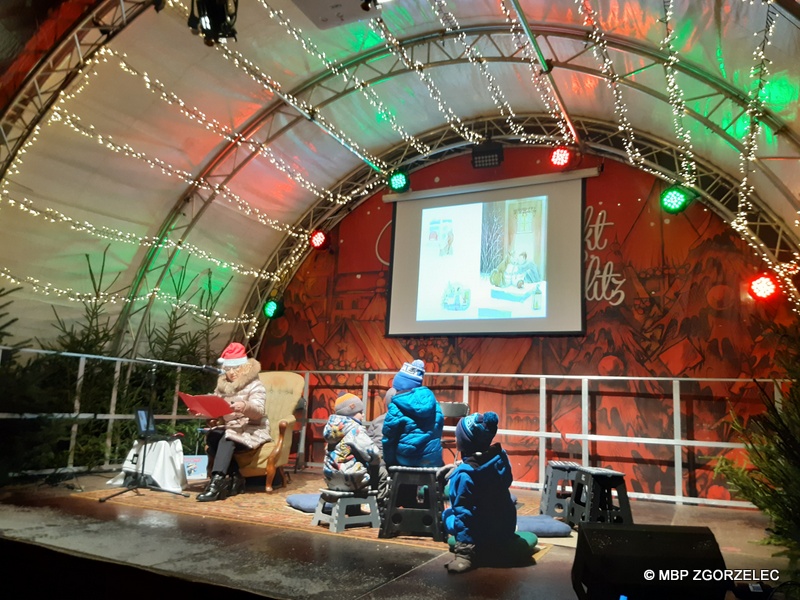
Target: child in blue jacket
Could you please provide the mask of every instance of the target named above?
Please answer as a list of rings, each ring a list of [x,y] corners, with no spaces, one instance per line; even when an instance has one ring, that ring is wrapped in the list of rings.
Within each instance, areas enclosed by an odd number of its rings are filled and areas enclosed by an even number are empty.
[[[450,573],[461,573],[480,565],[490,566],[519,566],[530,563],[537,538],[529,533],[523,538],[516,534],[517,520],[516,507],[509,491],[513,478],[508,456],[499,443],[491,445],[498,428],[498,415],[492,411],[484,414],[475,413],[461,419],[456,426],[457,447],[462,456],[462,462],[448,475],[450,507],[443,512],[443,519],[446,531],[453,536],[455,558],[445,566]]]
[[[444,423],[444,418],[439,404],[431,390],[421,384],[426,370],[424,362],[418,359],[410,363],[405,363],[393,380],[392,386],[396,391],[385,417],[382,433],[383,458],[387,466],[430,467],[438,467],[443,466],[441,439]]]

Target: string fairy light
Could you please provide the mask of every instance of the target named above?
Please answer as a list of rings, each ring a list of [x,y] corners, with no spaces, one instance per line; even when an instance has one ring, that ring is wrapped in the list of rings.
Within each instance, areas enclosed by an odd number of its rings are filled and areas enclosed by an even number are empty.
[[[387,42],[389,50],[410,70],[415,72],[427,89],[430,96],[437,104],[437,108],[443,115],[449,126],[464,139],[471,143],[480,143],[484,138],[480,134],[465,126],[461,120],[445,102],[440,91],[429,74],[424,69],[424,65],[419,61],[412,60],[397,38],[392,34],[381,17],[370,20],[370,27]]]
[[[252,79],[261,85],[268,91],[278,96],[307,119],[316,124],[337,141],[373,169],[380,174],[380,178],[374,178],[357,192],[362,196],[370,193],[372,189],[384,183],[384,179],[388,173],[389,167],[385,162],[367,153],[352,139],[321,116],[319,109],[287,92],[282,91],[282,85],[271,77],[264,73],[250,61],[238,52],[231,51],[226,44],[215,44],[215,49],[221,52],[224,58],[229,60]],[[185,17],[189,15],[189,7],[178,0],[167,0],[167,5],[181,14]]]
[[[764,28],[754,33],[755,37],[761,36],[752,54],[753,62],[749,75],[754,82],[748,95],[748,102],[744,112],[748,120],[747,127],[739,158],[739,170],[742,176],[738,191],[738,201],[737,214],[731,222],[732,227],[752,249],[757,256],[774,272],[787,291],[795,290],[792,277],[797,274],[800,256],[796,251],[792,262],[778,262],[773,259],[768,248],[748,227],[748,216],[754,209],[751,198],[754,191],[751,175],[756,157],[758,138],[762,128],[762,118],[765,112],[767,80],[770,74],[769,66],[772,62],[766,55],[766,49],[770,45],[779,14],[773,5],[773,0],[765,0],[767,8]],[[800,299],[797,293],[784,295],[793,303],[793,311],[800,314]]]
[[[228,60],[258,83],[265,87],[269,91],[279,96],[309,120],[317,124],[336,140],[355,154],[375,170],[385,176],[389,169],[385,162],[363,150],[358,144],[343,132],[330,123],[319,113],[319,109],[307,102],[298,98],[290,93],[283,91],[280,83],[270,76],[264,73],[260,69],[238,52],[233,51],[222,45],[215,46],[222,54]]]
[[[225,314],[215,310],[204,308],[190,302],[181,300],[175,296],[161,292],[160,288],[155,288],[146,294],[133,298],[129,298],[119,293],[102,291],[88,293],[76,291],[71,288],[61,288],[52,284],[30,276],[21,277],[14,275],[7,267],[0,267],[0,277],[13,285],[26,285],[35,293],[46,296],[53,296],[75,302],[90,304],[124,304],[140,302],[155,299],[180,309],[189,311],[192,316],[202,319],[215,321],[226,324],[244,325],[254,323],[258,318],[257,313],[245,314],[235,318],[229,317]]]
[[[620,79],[615,70],[608,49],[608,45],[605,35],[598,22],[596,13],[588,0],[576,0],[583,15],[584,25],[591,28],[589,38],[592,43],[591,49],[595,58],[600,64],[600,69],[606,79],[607,84],[612,93],[614,109],[619,128],[623,133],[623,144],[629,159],[630,163],[642,169],[646,170],[643,159],[635,144],[635,138],[632,126],[627,115],[628,109],[621,92]],[[662,176],[660,173],[653,173]]]
[[[128,63],[125,57],[119,53],[106,49],[119,59],[119,67],[124,72],[142,80],[146,88],[157,95],[162,100],[168,104],[176,106],[183,115],[224,139],[239,146],[246,145],[266,158],[273,165],[304,188],[319,198],[338,204],[347,204],[360,194],[360,190],[355,190],[348,196],[336,194],[329,190],[320,188],[287,163],[270,149],[267,143],[261,143],[249,138],[214,119],[210,119],[199,108],[190,106],[173,92],[168,91],[163,83],[144,72],[140,72]]]
[[[532,144],[539,144],[551,142],[548,136],[528,134],[515,120],[516,116],[512,108],[506,99],[494,76],[489,72],[488,63],[474,44],[470,44],[465,33],[461,28],[454,14],[447,9],[444,0],[429,0],[431,6],[440,22],[447,32],[456,32],[456,38],[463,47],[466,55],[470,63],[477,67],[487,83],[488,90],[496,107],[504,118],[511,131],[518,137],[521,142]]]
[[[159,239],[152,236],[143,236],[109,227],[96,225],[86,221],[79,221],[55,209],[48,207],[39,209],[28,199],[16,200],[4,192],[2,199],[5,203],[32,217],[38,217],[49,223],[57,223],[68,226],[71,230],[88,234],[101,239],[135,245],[147,248],[176,249],[187,252],[193,256],[207,261],[224,270],[230,270],[238,274],[253,277],[264,280],[276,280],[275,274],[247,267],[243,265],[217,258],[204,250],[183,240]]]
[[[676,76],[676,66],[679,61],[678,53],[674,46],[675,32],[671,25],[671,21],[674,14],[674,0],[663,0],[664,12],[664,22],[666,34],[661,43],[661,49],[667,52],[668,58],[664,66],[670,105],[672,109],[673,125],[678,142],[678,150],[680,158],[680,166],[679,171],[681,183],[688,188],[694,188],[696,184],[696,165],[694,157],[690,130],[685,126],[683,118],[686,111],[685,99],[683,91],[677,83]]]
[[[751,95],[746,112],[750,118],[748,129],[748,134],[744,140],[744,147],[740,157],[740,162],[743,179],[739,190],[740,196],[740,205],[737,220],[742,217],[741,227],[746,233],[748,240],[752,247],[760,250],[759,252],[765,260],[769,261],[766,250],[763,244],[760,244],[744,225],[747,211],[752,208],[750,200],[753,191],[753,187],[749,180],[750,170],[755,159],[757,139],[761,126],[761,121],[764,111],[764,100],[763,95],[766,78],[769,73],[768,68],[769,61],[767,61],[764,52],[765,46],[769,44],[769,38],[774,28],[774,20],[775,14],[773,9],[772,16],[770,12],[772,1],[767,0],[768,7],[767,20],[767,27],[765,28],[764,39],[762,43],[754,53],[756,64],[751,72],[751,77],[759,76],[756,88],[756,93]],[[614,96],[615,100],[614,108],[619,117],[621,112],[620,125],[627,135],[630,132],[628,139],[630,146],[638,157],[639,162],[638,165],[641,169],[641,164],[642,158],[635,149],[633,131],[625,115],[627,109],[622,102],[621,94],[618,94],[620,87],[618,83],[620,79],[613,71],[613,67],[608,59],[610,68],[610,73],[604,70],[603,72],[609,82],[609,86],[615,92]],[[684,106],[682,91],[677,88],[674,96],[673,94],[672,85],[669,80],[669,76],[670,66],[674,67],[677,62],[677,53],[675,53],[675,59],[673,62],[672,57],[674,50],[671,46],[673,35],[669,28],[669,16],[666,20],[668,31],[667,36],[664,40],[668,42],[668,50],[670,54],[670,60],[667,64],[668,89],[670,93],[670,103],[673,107],[673,114],[675,115],[676,107]],[[24,278],[22,281],[14,279],[17,283],[29,282],[29,285],[37,285],[37,291],[42,290],[40,293],[60,293],[77,301],[85,301],[86,295],[82,295],[69,289],[56,292],[54,287],[49,284],[42,284],[32,278]],[[290,256],[270,278],[277,281],[281,279],[287,275],[291,269],[303,255],[302,249],[297,245],[293,250]],[[598,39],[602,39],[602,46],[598,49],[598,43],[596,39],[592,38],[595,43],[594,52],[600,51],[607,60],[608,56],[602,31],[597,24],[592,10],[591,14],[593,20],[590,22],[597,31]],[[74,229],[79,230],[82,225],[76,223],[69,223],[69,218],[65,216],[60,216],[55,212],[50,212],[47,208],[39,216],[50,219],[67,223]],[[174,297],[171,298],[160,294],[160,290],[153,290],[147,295],[132,299],[122,299],[125,301],[136,301],[153,297],[166,302],[175,301]],[[774,270],[780,275],[782,270],[787,276],[796,271],[796,263],[785,263],[778,265],[773,265]],[[79,87],[75,88],[69,96],[65,95],[64,98],[76,95],[88,86],[92,78],[87,75]],[[685,143],[689,152],[691,152],[691,138],[689,135],[683,136],[676,124],[676,133],[681,143]],[[227,322],[245,323],[250,322],[252,328],[258,316],[249,315],[237,320],[231,320]],[[316,120],[320,120],[317,110],[312,106],[306,103],[302,103],[308,114]],[[150,166],[153,168],[168,168],[171,166],[162,161],[154,159]],[[105,138],[101,137],[95,137],[99,143],[102,143],[111,150],[118,151],[115,147],[108,147],[105,142],[110,142],[112,138]],[[10,280],[10,275],[6,269],[0,267],[0,276]],[[575,0],[581,4],[582,11],[586,6],[591,12],[591,7],[588,1]],[[32,144],[36,139],[39,131],[38,125],[29,140]],[[376,179],[370,182],[370,187],[365,186],[364,190],[369,190],[372,186],[378,185],[382,180]],[[261,75],[252,76],[255,71],[247,73],[254,79],[262,83],[264,82]],[[226,51],[227,49],[223,47],[217,47],[226,53],[226,58],[230,58],[234,54]],[[631,156],[631,149],[626,145],[627,150],[632,163],[638,164]],[[20,173],[18,168],[21,163],[15,163],[14,171],[8,171],[10,172]],[[239,58],[233,58],[239,61],[239,66],[248,62],[243,60],[239,54]],[[681,163],[681,172],[684,177],[685,169],[683,157]],[[170,97],[175,97],[162,88],[160,91]],[[27,149],[27,144],[20,150],[19,154],[24,154]],[[207,189],[217,190],[215,186],[208,184]],[[214,130],[221,135],[224,135],[223,130]],[[145,244],[150,240],[147,238],[141,238]],[[192,248],[184,243],[182,247],[186,249]],[[242,143],[255,143],[250,141],[241,140]],[[121,232],[116,232],[122,235],[132,235]],[[195,109],[187,108],[187,112],[191,112]],[[672,2],[669,0],[669,7],[672,8]],[[6,179],[3,179],[3,186],[6,185]],[[672,75],[674,78],[675,70],[673,67]],[[621,104],[619,106],[617,102],[618,96]],[[3,193],[6,194],[7,190],[3,187]],[[72,118],[72,115],[67,115],[67,119]],[[202,114],[198,111],[195,116]],[[341,196],[336,199],[342,201]],[[32,214],[36,212],[32,207]],[[498,103],[498,98],[495,98],[495,102]],[[18,207],[24,206],[21,202]],[[501,109],[501,114],[506,114]],[[266,89],[272,89],[265,85]],[[253,66],[249,64],[248,69]],[[234,132],[232,135],[239,135]],[[485,65],[485,60],[481,64]],[[620,110],[620,106],[625,110]],[[182,112],[185,107],[181,107]],[[59,115],[60,119],[64,115]],[[131,147],[130,152],[134,152]],[[665,0],[665,9],[667,4]],[[671,15],[671,9],[668,15]],[[96,72],[91,75],[97,75]],[[208,123],[213,122],[209,120]]]
[[[78,116],[72,113],[68,113],[62,106],[54,105],[49,123],[62,123],[80,135],[94,140],[109,150],[140,161],[168,176],[173,176],[178,178],[197,189],[212,193],[222,197],[230,203],[235,205],[240,212],[249,217],[254,217],[259,223],[291,236],[301,238],[306,238],[310,232],[304,228],[300,229],[268,217],[261,211],[251,205],[224,185],[212,183],[203,178],[196,178],[192,173],[176,167],[157,157],[149,157],[146,153],[135,150],[129,143],[122,144],[115,142],[112,136],[97,132],[94,126],[83,124]]]
[[[748,102],[744,113],[748,119],[747,128],[739,158],[739,170],[742,175],[742,179],[738,192],[738,210],[734,223],[735,227],[746,228],[747,214],[752,211],[751,196],[755,188],[750,180],[752,164],[756,159],[758,140],[762,125],[761,121],[765,108],[765,91],[766,81],[770,74],[769,67],[771,62],[766,55],[766,49],[771,43],[771,38],[777,22],[777,12],[773,5],[772,0],[766,0],[767,8],[765,27],[761,31],[755,32],[754,36],[762,35],[760,40],[753,52],[753,59],[754,63],[749,73],[750,79],[755,81],[749,94]]]
[[[86,221],[80,222],[53,208],[37,209],[29,199],[14,200],[9,189],[11,178],[5,177],[0,188],[0,200],[30,216],[41,218],[48,222],[65,224],[75,231],[85,232],[104,239],[155,247],[180,249],[205,259],[222,268],[230,269],[238,273],[273,281],[281,281],[302,256],[302,245],[298,245],[295,252],[273,273],[265,272],[215,258],[209,253],[182,240],[176,241],[138,235],[107,227],[99,227]],[[153,299],[187,310],[199,318],[215,318],[224,323],[257,326],[258,314],[233,318],[215,311],[210,316],[202,308],[156,290],[135,298],[126,298],[118,294],[90,294],[78,292],[69,288],[60,288],[30,276],[21,277],[15,276],[5,267],[0,267],[0,277],[17,284],[27,284],[35,292],[45,295],[54,295],[78,302],[134,302]],[[49,123],[63,123],[81,135],[95,139],[109,149],[142,159],[148,160],[142,153],[135,152],[131,147],[114,143],[109,136],[98,134],[93,126],[84,126],[78,117],[65,111],[64,104],[85,90],[88,84],[82,81],[72,92],[63,92],[53,109]],[[37,124],[10,166],[8,174],[20,175],[23,157],[38,140],[42,128]],[[161,168],[164,173],[188,177],[187,173],[170,167],[165,161],[155,159],[148,162],[151,168]],[[107,62],[107,56],[100,55],[97,60],[88,60],[84,76],[97,75],[94,66],[99,62]],[[308,233],[302,229],[296,231],[284,229],[285,234],[305,239]],[[262,224],[275,226],[280,224],[259,214],[259,220]],[[202,188],[219,190],[219,186],[197,184]],[[236,196],[229,193],[227,198],[236,200]],[[244,210],[251,214],[255,210],[248,207]]]
[[[565,144],[577,144],[578,141],[570,130],[565,117],[554,98],[552,91],[553,83],[542,76],[542,72],[547,69],[547,65],[540,64],[532,47],[532,43],[523,30],[518,18],[511,11],[504,0],[498,0],[507,23],[510,27],[511,35],[516,47],[526,60],[530,71],[531,81],[551,119],[556,123],[560,133],[559,142]],[[548,80],[544,85],[542,79]]]
[[[129,145],[115,143],[112,137],[97,133],[94,126],[82,124],[76,115],[65,112],[65,106],[68,100],[72,100],[85,89],[87,85],[80,85],[73,92],[63,94],[54,106],[48,123],[61,122],[85,137],[93,138],[108,149],[142,161],[151,167],[160,169],[165,175],[176,176],[197,189],[215,193],[238,207],[239,211],[248,216],[254,216],[259,223],[297,238],[306,238],[309,232],[268,217],[223,185],[213,184],[202,178],[196,178],[189,172],[170,165],[164,160],[157,158],[149,158],[145,153],[136,151]],[[108,56],[120,56],[113,51],[106,49],[99,51],[97,56],[88,63],[92,67],[99,62],[108,62]],[[219,123],[207,120],[202,122],[206,128],[214,129]],[[165,91],[166,97],[175,98],[178,104],[186,105],[176,96]],[[96,71],[91,68],[85,72],[86,80],[90,74],[97,75]],[[137,72],[132,69],[126,71],[127,63],[119,66],[126,72]],[[146,85],[151,82],[145,73]],[[203,114],[198,109],[197,114]]]
[[[328,70],[335,75],[341,77],[346,85],[350,85],[361,93],[362,95],[376,111],[404,141],[416,149],[421,155],[426,156],[431,153],[431,147],[407,132],[405,128],[397,122],[396,118],[380,99],[374,88],[351,72],[343,68],[330,59],[324,52],[320,51],[313,41],[306,37],[300,29],[294,26],[281,10],[277,10],[270,6],[266,0],[259,0],[260,4],[266,9],[270,17],[286,29],[287,33],[299,42],[305,51],[310,55],[319,59]]]
[[[159,239],[124,232],[113,228],[96,226],[86,221],[80,222],[55,209],[48,208],[38,209],[26,197],[19,201],[12,198],[8,188],[9,180],[4,178],[0,199],[29,215],[41,218],[49,222],[67,224],[72,230],[85,232],[104,239],[164,248],[177,248],[209,261],[222,268],[230,269],[237,273],[275,282],[282,280],[304,255],[306,246],[298,245],[274,272],[253,269],[234,263],[217,259],[209,253],[183,240]],[[110,137],[97,133],[94,127],[81,124],[79,118],[64,111],[63,105],[86,89],[88,83],[82,82],[71,92],[64,92],[50,121],[63,123],[81,135],[94,138],[108,149],[144,160],[153,168],[157,167],[167,174],[176,174],[188,181],[190,174],[170,167],[166,162],[157,159],[149,161],[143,153],[138,153],[129,146],[115,144]],[[191,180],[198,188],[216,191],[231,201],[237,202],[244,213],[255,214],[260,223],[277,228],[282,226],[276,221],[270,220],[228,190],[200,181]],[[16,158],[9,173],[19,174],[23,156],[37,140],[40,130],[38,124]],[[87,61],[85,75],[97,75],[93,68],[99,62],[108,62],[108,56],[122,57],[110,50],[99,54],[96,60]],[[380,179],[376,178],[351,195],[359,195],[367,192],[381,183]],[[303,229],[288,230],[284,227],[284,231],[292,236],[306,239],[307,231]],[[76,300],[83,300],[87,297],[63,289],[60,294]],[[224,317],[230,323],[246,323],[250,319],[231,319]],[[35,278],[25,278],[26,282],[35,284],[37,290],[46,289],[37,285]],[[162,89],[164,97],[175,101],[177,97]],[[350,201],[347,197],[338,196],[338,202]],[[215,129],[213,123],[205,122],[206,128]],[[157,299],[164,300],[163,294]],[[126,64],[122,68],[131,66]]]

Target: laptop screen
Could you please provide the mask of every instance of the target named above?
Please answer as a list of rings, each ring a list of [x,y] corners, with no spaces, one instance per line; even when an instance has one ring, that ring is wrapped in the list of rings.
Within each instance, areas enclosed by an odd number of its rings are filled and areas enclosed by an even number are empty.
[[[135,419],[140,437],[145,437],[155,435],[156,431],[153,414],[149,408],[137,408],[135,411]]]

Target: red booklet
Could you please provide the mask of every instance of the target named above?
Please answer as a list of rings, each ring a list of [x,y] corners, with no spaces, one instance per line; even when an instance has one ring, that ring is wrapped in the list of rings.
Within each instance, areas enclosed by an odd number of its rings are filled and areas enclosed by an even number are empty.
[[[178,392],[179,397],[190,410],[196,414],[210,418],[218,418],[224,415],[232,413],[233,411],[228,401],[219,396],[213,395],[192,395],[181,392]]]

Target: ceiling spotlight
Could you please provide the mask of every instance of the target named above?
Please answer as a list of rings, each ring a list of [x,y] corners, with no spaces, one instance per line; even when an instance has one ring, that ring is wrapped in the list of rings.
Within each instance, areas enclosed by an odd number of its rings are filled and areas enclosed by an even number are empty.
[[[487,140],[477,145],[473,146],[472,151],[472,164],[473,168],[490,168],[499,166],[504,161],[503,147],[499,142],[495,142],[488,138]]]
[[[660,197],[661,206],[664,211],[673,214],[677,214],[686,209],[691,202],[698,194],[682,186],[672,186],[663,191]]]
[[[238,12],[238,0],[193,0],[187,23],[194,34],[202,34],[206,46],[212,46],[216,43],[231,38],[236,39],[237,32],[234,27]]]
[[[315,229],[309,237],[309,242],[312,248],[318,250],[324,250],[328,248],[330,244],[330,239],[327,233],[320,229]]]
[[[406,192],[410,187],[410,178],[407,172],[402,169],[396,169],[389,174],[387,181],[387,185],[392,192],[399,193]]]
[[[377,9],[377,0],[363,0],[360,5],[362,10],[365,11],[370,11],[373,6]]]

